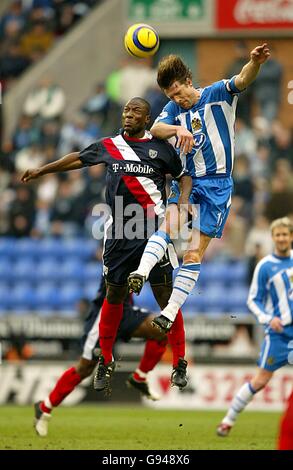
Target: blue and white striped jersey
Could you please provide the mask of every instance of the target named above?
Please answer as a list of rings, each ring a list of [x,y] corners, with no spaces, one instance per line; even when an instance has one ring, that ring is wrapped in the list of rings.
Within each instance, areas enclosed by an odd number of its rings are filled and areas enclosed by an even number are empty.
[[[293,322],[293,249],[290,257],[279,257],[275,255],[269,255],[259,262],[256,266],[247,302],[248,306],[262,324],[268,324],[274,316],[280,317],[283,325],[291,325]]]
[[[231,79],[218,81],[207,87],[200,89],[200,99],[193,107],[188,110],[182,108],[173,101],[169,101],[155,121],[173,125],[181,125],[187,128],[194,136],[194,146],[192,151],[186,155],[181,155],[184,167],[188,168],[189,174],[193,177],[200,177],[208,175],[213,176],[230,176],[232,172],[234,156],[234,127],[236,106],[238,98],[237,93],[241,93],[235,85],[235,76]]]

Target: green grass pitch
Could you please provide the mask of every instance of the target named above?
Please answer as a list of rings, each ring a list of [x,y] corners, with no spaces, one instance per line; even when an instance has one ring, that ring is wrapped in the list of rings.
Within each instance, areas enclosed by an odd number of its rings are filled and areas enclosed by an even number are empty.
[[[199,449],[213,450],[236,449],[250,450],[261,449],[275,449],[277,432],[280,414],[267,412],[246,412],[241,415],[237,424],[228,438],[220,438],[215,435],[215,428],[223,416],[223,412],[205,411],[154,410],[142,407],[102,406],[92,406],[64,407],[54,411],[49,427],[49,435],[45,438],[37,437],[32,426],[33,416],[32,407],[0,406],[0,449],[78,449],[125,450],[163,450],[176,449],[180,450]]]

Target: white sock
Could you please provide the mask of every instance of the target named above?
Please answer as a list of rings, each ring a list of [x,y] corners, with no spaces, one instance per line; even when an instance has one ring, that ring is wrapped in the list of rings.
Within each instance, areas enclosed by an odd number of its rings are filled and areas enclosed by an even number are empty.
[[[46,397],[44,400],[44,405],[47,407],[45,408],[52,409],[53,407],[50,401],[49,397]]]
[[[245,383],[239,390],[234,398],[230,407],[227,413],[222,422],[231,426],[233,425],[238,415],[248,404],[254,396],[256,392],[253,388],[250,383]]]
[[[148,278],[150,272],[155,265],[162,259],[166,252],[168,244],[171,240],[168,234],[162,231],[156,231],[150,238],[146,246],[138,268],[136,272],[145,277]]]
[[[173,289],[168,304],[165,308],[161,313],[169,319],[169,320],[174,321],[178,312],[193,289],[198,279],[200,272],[200,263],[195,264],[190,264],[182,265],[175,279]]]
[[[138,368],[135,370],[135,374],[137,374],[141,380],[142,380],[146,381],[147,377],[147,373],[146,373],[142,371]]]

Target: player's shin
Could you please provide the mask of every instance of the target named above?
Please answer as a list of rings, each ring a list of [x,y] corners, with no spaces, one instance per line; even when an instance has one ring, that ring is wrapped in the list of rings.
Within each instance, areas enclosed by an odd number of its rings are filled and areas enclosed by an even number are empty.
[[[105,299],[102,306],[100,323],[99,326],[99,340],[101,351],[102,356],[104,357],[104,361],[105,365],[112,361],[112,352],[117,333],[123,314],[123,304],[111,304]]]
[[[48,396],[40,405],[41,411],[45,413],[50,413],[53,407],[57,407],[74,389],[82,380],[81,376],[76,371],[75,367],[72,367],[64,372],[58,380],[55,386]]]
[[[178,311],[182,306],[185,302],[187,298],[192,291],[198,279],[200,272],[200,263],[195,264],[183,264],[180,269],[175,279],[173,289],[168,304],[162,312],[162,315],[166,317],[173,322],[174,322]]]
[[[134,378],[137,380],[146,380],[146,374],[152,370],[157,364],[160,360],[166,349],[167,339],[165,340],[159,341],[151,339],[148,339],[145,346],[144,353],[139,365],[134,374]]]
[[[173,357],[173,368],[177,367],[179,358],[183,359],[185,356],[185,334],[183,316],[181,310],[179,310],[175,320],[169,333],[168,334],[168,341],[170,345],[172,351]]]
[[[157,263],[162,259],[166,252],[168,244],[171,242],[169,235],[166,232],[159,230],[152,235],[148,241],[146,246],[138,268],[136,272],[147,279],[150,272]]]
[[[248,404],[253,398],[257,391],[253,389],[252,385],[249,383],[245,383],[239,390],[234,398],[228,411],[226,415],[222,421],[222,423],[232,426],[235,422],[239,414]]]

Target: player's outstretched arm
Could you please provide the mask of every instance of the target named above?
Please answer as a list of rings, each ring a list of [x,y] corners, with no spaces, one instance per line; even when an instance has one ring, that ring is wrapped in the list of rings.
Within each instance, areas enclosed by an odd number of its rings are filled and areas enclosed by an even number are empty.
[[[258,46],[251,51],[250,56],[250,61],[244,66],[239,74],[235,78],[235,85],[239,90],[243,90],[249,86],[256,78],[259,71],[260,67],[270,56],[270,51],[266,42],[260,46]]]
[[[179,151],[186,153],[191,152],[194,145],[194,141],[192,133],[188,131],[185,127],[176,125],[168,124],[161,122],[159,122],[154,124],[150,130],[151,134],[155,137],[161,139],[168,139],[172,137],[177,137],[177,142],[176,147],[181,149]]]
[[[79,157],[79,152],[75,152],[69,154],[58,160],[51,163],[45,165],[37,169],[26,170],[24,174],[22,175],[21,180],[23,182],[27,182],[33,179],[37,179],[39,177],[49,173],[63,172],[82,168],[83,165]]]
[[[156,122],[158,123],[154,123],[150,130],[151,134],[155,137],[159,139],[167,139],[173,137],[177,135],[177,131],[180,126],[165,123],[161,122]]]

